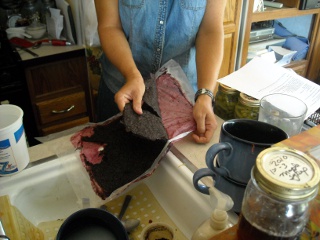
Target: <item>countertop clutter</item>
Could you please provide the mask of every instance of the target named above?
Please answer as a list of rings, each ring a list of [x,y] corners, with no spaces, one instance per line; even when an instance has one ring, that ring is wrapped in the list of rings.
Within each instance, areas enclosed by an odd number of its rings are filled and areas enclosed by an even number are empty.
[[[193,172],[197,169],[207,167],[205,163],[205,156],[208,148],[219,141],[220,130],[223,120],[216,115],[218,126],[210,143],[204,144],[196,144],[193,140],[191,134],[188,135],[179,141],[174,143],[172,149],[175,155],[178,155],[178,158],[184,162]],[[44,143],[29,148],[30,162],[36,162],[42,159],[50,158],[56,155],[57,152],[53,150],[50,146],[55,145],[56,142],[63,142],[62,146],[65,146],[65,149],[60,149],[58,153],[63,153],[64,150],[68,150],[73,148],[73,147],[69,140],[72,134],[86,125],[78,126],[71,129],[66,130],[66,131],[50,135],[40,138]]]
[[[218,123],[218,127],[211,142],[203,145],[194,143],[190,134],[174,144],[171,150],[173,154],[177,156],[184,164],[186,166],[194,172],[197,169],[206,167],[205,160],[205,155],[208,148],[219,141],[220,127],[223,122],[219,117],[217,117]],[[69,140],[71,135],[83,127],[81,126],[60,133],[45,137],[42,138],[43,143],[29,148],[29,153],[32,164],[36,164],[44,159],[47,160],[51,158],[54,158],[58,155],[63,155],[63,152],[69,151],[73,147]],[[306,153],[317,161],[320,166],[319,144],[320,146],[320,126],[317,126],[281,142],[273,146],[288,147],[296,149]],[[319,232],[319,217],[320,195],[319,192],[312,205],[310,221],[305,230],[300,238],[301,240],[310,239],[310,236],[316,236]],[[213,238],[212,239],[234,240],[238,240],[236,232],[238,227],[239,226],[235,225],[234,226],[221,233]],[[56,145],[61,147],[58,149],[51,147]],[[112,202],[111,202],[110,206],[117,204]]]
[[[31,107],[28,111],[36,125],[31,127],[37,132],[31,136],[42,136],[37,138],[42,143],[29,147],[30,163],[28,167],[16,176],[22,175],[22,185],[27,187],[18,187],[19,191],[11,188],[12,197],[0,195],[0,219],[6,229],[20,229],[12,227],[18,225],[23,229],[18,239],[43,240],[54,239],[56,233],[65,217],[61,218],[56,217],[55,211],[68,208],[71,213],[88,204],[87,198],[79,198],[78,192],[74,195],[74,183],[81,179],[72,168],[80,166],[87,178],[88,176],[79,158],[64,158],[70,155],[74,156],[78,153],[69,140],[72,135],[95,120],[94,105],[94,96],[88,76],[88,49],[84,46],[77,45],[65,46],[52,46],[44,42],[39,48],[27,48],[37,55],[36,57],[22,49],[16,49],[22,61],[20,63],[24,75],[23,80],[28,90],[28,101]],[[217,116],[218,126],[210,143],[206,144],[196,144],[193,140],[191,134],[174,143],[170,150],[156,171],[149,177],[150,181],[125,192],[134,196],[133,206],[129,207],[127,212],[136,218],[140,211],[141,229],[152,222],[156,222],[165,219],[175,231],[176,240],[183,240],[195,230],[194,226],[190,227],[190,221],[198,221],[211,213],[209,196],[195,190],[191,181],[185,181],[186,176],[191,178],[198,169],[207,168],[205,159],[208,148],[219,141],[221,126],[224,120]],[[248,19],[244,21],[244,29],[243,36],[244,44],[239,61],[240,66],[245,64],[250,46],[249,37],[252,23],[274,19],[299,15],[312,14],[314,21],[310,34],[310,52],[305,60],[296,62],[289,66],[302,76],[306,76],[314,82],[319,71],[318,59],[319,53],[317,46],[319,46],[318,31],[320,10],[316,9],[302,11],[298,9],[299,0],[277,0],[289,5],[281,9],[267,8],[265,12],[248,13]],[[235,70],[236,54],[240,24],[240,20],[242,5],[247,1],[237,0],[228,0],[224,22],[225,39],[224,60],[219,78],[229,75]],[[317,161],[320,167],[320,127],[316,126],[298,135],[276,144],[274,146],[289,147],[302,151]],[[310,220],[299,240],[316,239],[320,237],[320,192],[313,201]],[[215,236],[210,240],[238,240],[237,234],[238,224]],[[108,210],[114,213],[119,212],[121,200],[126,196],[122,195],[105,204]],[[39,179],[44,183],[32,182],[34,178],[28,176],[23,173],[39,166],[41,170]],[[185,229],[189,234],[184,236],[177,219],[181,219],[189,225]],[[40,227],[35,219],[40,212],[45,219]],[[10,183],[8,176],[2,183],[0,178],[0,194],[5,187],[3,183]],[[168,212],[174,212],[175,208],[180,210],[181,216],[172,217]],[[53,223],[46,225],[46,216],[55,217]],[[92,191],[92,187],[89,180],[89,185],[83,184],[80,192],[85,188]],[[212,184],[212,178],[200,179],[207,185]],[[252,8],[255,1],[248,1],[247,8]],[[169,187],[168,196],[160,191]],[[141,240],[138,234],[131,237],[135,240]],[[74,2],[78,4],[78,1],[59,0],[58,2]],[[176,185],[181,179],[187,185]],[[46,192],[50,187],[54,190],[54,194]],[[66,171],[71,171],[73,175],[66,177]],[[162,203],[160,199],[164,194],[167,198]],[[154,188],[159,188],[159,192],[153,192]],[[16,20],[15,16],[11,16],[11,21]],[[53,0],[40,0],[45,3]],[[33,213],[31,209],[40,209]],[[74,160],[79,164],[74,166]],[[4,211],[10,212],[5,216]],[[27,204],[24,199],[30,200]],[[179,171],[186,173],[184,176]],[[171,172],[172,166],[175,171]]]
[[[197,218],[198,212],[202,212],[204,208],[204,204],[208,204],[208,202],[204,203],[202,199],[204,196],[206,201],[207,201],[208,196],[205,195],[198,192],[194,189],[191,181],[186,184],[183,188],[183,190],[175,189],[174,185],[176,185],[175,181],[178,181],[181,185],[181,181],[179,177],[179,171],[186,171],[186,166],[193,165],[192,157],[188,164],[183,164],[177,157],[177,161],[175,162],[178,172],[174,172],[174,173],[171,177],[163,175],[168,171],[164,170],[169,166],[166,159],[164,159],[165,161],[161,163],[161,167],[157,168],[154,174],[148,178],[147,184],[148,188],[153,187],[150,185],[159,186],[159,181],[151,180],[158,176],[165,179],[160,180],[167,186],[170,186],[171,191],[175,191],[175,194],[171,193],[170,197],[174,196],[174,202],[170,201],[169,200],[170,204],[168,206],[164,207],[158,203],[154,203],[152,195],[156,197],[156,201],[160,203],[160,199],[163,194],[158,195],[153,192],[151,193],[143,186],[139,186],[137,189],[135,188],[131,191],[129,193],[135,196],[133,203],[137,201],[140,202],[141,206],[136,208],[128,209],[128,213],[133,214],[131,210],[134,210],[134,212],[139,212],[142,205],[144,209],[143,211],[144,215],[140,218],[142,222],[141,228],[144,228],[144,224],[148,224],[151,220],[154,222],[162,220],[168,221],[172,228],[176,224],[175,220],[170,220],[167,215],[163,209],[167,209],[167,207],[175,206],[177,201],[177,203],[180,207],[190,200],[200,198],[197,202],[192,204],[196,204],[199,205],[193,208],[187,207],[191,210],[187,213],[193,215],[187,218],[193,221]],[[54,162],[55,160],[47,162],[48,160],[57,158],[58,155],[63,163],[65,159],[69,168],[70,167],[73,168],[73,164],[66,158],[63,157],[65,154],[70,152],[74,153],[74,148],[70,141],[70,137],[76,132],[87,125],[83,125],[66,131],[61,132],[57,134],[49,135],[40,139],[43,143],[29,148],[29,153],[31,161],[29,168],[25,169],[21,175],[17,174],[16,177],[24,175],[24,172],[32,170],[32,168],[40,167],[45,165],[49,166],[48,170],[43,169],[43,173],[44,177],[43,181],[50,183],[55,184],[56,180],[50,178],[50,176],[56,172],[56,167],[51,167],[50,169],[50,162]],[[204,160],[201,160],[201,155],[205,156],[206,149],[218,139],[212,140],[212,143],[205,145],[200,145],[196,144],[192,141],[191,136],[188,136],[180,141],[185,141],[188,148],[184,150],[184,143],[176,148],[182,150],[182,154],[189,157],[189,154],[193,155],[197,152],[199,153],[195,162],[194,170],[204,165]],[[116,212],[119,207],[119,203],[122,198],[120,196],[119,200],[113,200],[107,203],[106,205],[109,210]],[[36,196],[39,195],[35,192],[38,190],[36,189],[43,185],[35,182],[31,190],[28,186],[24,189],[28,192],[32,191],[35,196],[33,201],[36,201]],[[29,197],[23,193],[19,194],[19,198],[13,197],[13,201],[10,203],[13,205],[20,204],[18,199],[29,198]],[[187,191],[185,190],[188,189],[188,195],[184,197],[184,200],[178,201],[177,192],[180,197],[183,191]],[[60,194],[58,198],[56,200],[52,200],[51,208],[54,208],[57,203],[61,200],[59,198],[67,198]],[[28,217],[24,218],[20,217],[21,221],[24,219],[24,221],[32,219],[32,215],[38,215],[34,211],[33,213],[29,213]],[[197,225],[195,225],[186,230],[190,232],[189,235],[191,236],[192,232]],[[57,227],[54,227],[58,229],[61,223],[61,220],[53,223]],[[180,236],[180,230],[178,228],[175,232],[176,236]],[[6,203],[6,206],[10,205],[7,199],[3,199],[3,203]],[[63,181],[64,177],[61,175],[57,181]],[[38,202],[40,208],[47,208],[41,204],[43,203]],[[147,205],[143,205],[145,201],[152,201],[153,201]],[[192,172],[189,171],[188,178],[192,178]],[[58,185],[62,188],[60,191],[64,191],[63,188],[67,186],[62,187],[62,182]],[[170,151],[167,156],[174,156]],[[79,166],[81,166],[80,159],[77,160]],[[15,208],[10,212],[15,212],[18,210]],[[179,238],[180,240],[185,239],[190,239],[183,237]],[[196,214],[193,209],[199,209]],[[21,204],[18,209],[24,208]],[[89,191],[91,188],[90,183],[88,187]],[[215,135],[218,136],[219,134],[218,130]],[[189,149],[191,153],[184,151]],[[29,205],[26,202],[22,205]],[[223,121],[219,119],[219,124]],[[41,229],[45,225],[40,225]],[[78,177],[77,175],[77,181],[80,181]],[[186,217],[180,216],[181,219]],[[47,163],[40,164],[45,161]],[[61,171],[64,169],[59,169],[57,170]],[[209,214],[209,210],[205,212]],[[200,223],[204,219],[200,219]],[[38,230],[36,227],[34,231]],[[159,190],[163,189],[162,186]],[[185,207],[181,208],[185,210]],[[138,237],[133,239],[139,239]],[[76,206],[71,207],[72,209]],[[50,233],[45,233],[46,235]],[[199,147],[199,150],[196,149]],[[184,159],[187,160],[187,157]],[[9,207],[12,209],[12,206]],[[43,195],[39,193],[41,196]],[[7,180],[8,178],[4,179]]]
[[[44,143],[29,148],[29,153],[31,161],[30,166],[39,164],[44,161],[50,160],[62,155],[66,152],[70,151],[73,147],[70,142],[70,136],[76,131],[81,129],[85,125],[81,125],[78,127],[72,128],[57,134],[50,135],[50,127],[57,122],[53,119],[48,121],[45,115],[41,115],[38,122],[41,130],[43,131],[47,131],[48,135],[39,139]],[[217,117],[218,126],[210,143],[206,144],[195,144],[190,134],[173,145],[171,152],[186,166],[193,172],[200,168],[206,168],[205,157],[208,148],[219,141],[220,132],[220,128],[223,122],[221,118]],[[60,47],[49,46],[45,46],[33,50],[42,57],[38,58],[35,58],[24,52],[19,52],[28,72],[27,76],[33,76],[33,80],[37,81],[41,78],[35,78],[39,63],[41,63],[41,59],[48,58],[66,56],[73,58],[71,54],[79,53],[84,51],[83,47],[77,46]],[[56,92],[49,93],[49,99],[47,93],[39,91],[32,99],[34,106],[40,109],[46,109],[47,103],[51,106],[51,103],[56,106],[55,102],[56,98],[60,99],[60,91],[58,88]],[[237,239],[236,233],[237,229],[237,224],[235,226],[214,237],[213,239],[222,239],[226,240],[231,239]],[[65,95],[76,94],[86,87],[69,87],[63,90]],[[313,233],[319,232],[318,227],[318,215],[313,214],[311,220],[313,225],[312,232]],[[61,66],[55,59],[48,64],[40,65],[41,66],[43,73],[57,64]],[[29,78],[31,86],[37,91],[36,83]],[[63,148],[56,149],[52,148],[59,141],[59,146],[63,146]],[[319,204],[319,194],[314,203]],[[34,61],[37,61],[37,66],[32,65]],[[84,60],[84,55],[81,55],[80,59]],[[53,83],[56,79],[55,78],[51,78]],[[89,122],[88,117],[85,122]],[[58,227],[61,222],[58,222],[57,225]],[[67,63],[68,59],[63,62]],[[304,132],[302,136],[306,136]],[[5,204],[9,204],[7,200]],[[305,239],[304,236],[300,239]],[[201,194],[197,192],[194,194]],[[86,80],[83,81],[87,84]],[[83,97],[81,94],[81,100]],[[306,149],[300,149],[303,151]],[[315,210],[314,212],[318,214]]]
[[[289,138],[274,145],[276,147],[288,147],[292,149],[298,150],[305,153],[312,158],[317,162],[318,166],[320,166],[320,126],[318,125],[310,129],[299,134]],[[299,239],[301,240],[318,239],[320,234],[320,211],[319,213],[320,205],[320,193],[319,191],[316,197],[311,204],[310,214],[311,213],[309,221]],[[238,225],[233,226],[224,232],[214,237],[212,240],[238,240],[237,234]]]

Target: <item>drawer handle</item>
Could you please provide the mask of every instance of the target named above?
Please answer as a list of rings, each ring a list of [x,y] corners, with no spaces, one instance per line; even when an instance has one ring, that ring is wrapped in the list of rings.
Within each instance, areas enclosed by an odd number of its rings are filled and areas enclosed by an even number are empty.
[[[68,109],[57,111],[59,110],[52,110],[52,113],[55,114],[61,114],[69,112],[76,107],[73,105],[71,105]]]

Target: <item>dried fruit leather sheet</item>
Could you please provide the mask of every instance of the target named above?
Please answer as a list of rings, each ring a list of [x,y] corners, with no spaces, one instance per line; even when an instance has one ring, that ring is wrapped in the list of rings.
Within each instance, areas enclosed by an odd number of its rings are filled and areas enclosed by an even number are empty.
[[[196,126],[192,114],[192,100],[185,93],[189,91],[184,89],[182,84],[170,71],[170,65],[173,62],[161,69],[161,73],[151,76],[151,79],[146,81],[146,90],[143,99],[143,114],[139,115],[134,112],[132,108],[132,104],[127,104],[123,114],[120,114],[102,123],[87,127],[78,132],[71,137],[71,141],[75,148],[80,149],[80,157],[83,165],[89,174],[92,186],[97,195],[104,199],[120,194],[126,187],[150,175],[157,167],[161,159],[169,149],[170,144],[168,140],[186,132],[194,130]]]
[[[172,60],[170,60],[150,79],[145,82],[146,90],[144,95],[142,108],[144,113],[141,115],[135,114],[132,108],[132,103],[126,105],[124,112],[124,123],[127,130],[136,134],[152,140],[166,138],[170,140],[179,139],[179,135],[183,136],[185,133],[193,131],[197,128],[193,116],[193,102],[194,92],[179,64]]]
[[[71,140],[75,147],[81,148],[80,157],[83,165],[89,174],[92,186],[95,192],[103,199],[108,197],[119,188],[131,182],[137,181],[142,179],[149,175],[155,167],[154,164],[157,159],[160,160],[167,150],[167,141],[163,140],[153,141],[139,137],[126,131],[124,126],[121,122],[122,116],[120,115],[104,123],[93,126],[87,127],[73,136]]]
[[[161,139],[164,140],[168,140],[168,136],[166,131],[162,123],[162,121],[158,102],[158,98],[156,86],[156,81],[153,79],[149,79],[145,81],[146,90],[143,98],[143,103],[142,107],[143,113],[142,115],[135,113],[133,109],[132,102],[126,104],[123,114],[123,122],[127,132],[130,132],[138,136],[151,140],[157,140]]]

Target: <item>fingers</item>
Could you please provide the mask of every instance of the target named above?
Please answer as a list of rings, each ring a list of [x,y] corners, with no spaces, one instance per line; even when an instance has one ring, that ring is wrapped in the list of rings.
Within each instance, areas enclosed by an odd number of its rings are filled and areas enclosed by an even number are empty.
[[[129,100],[122,95],[120,91],[116,93],[114,99],[121,113],[122,112],[123,112],[125,105],[125,104],[129,103]]]
[[[136,98],[134,99],[133,100],[133,109],[137,114],[141,115],[143,113],[142,108],[142,102],[141,98]]]
[[[196,103],[194,107],[193,114],[197,125],[197,129],[193,134],[192,136],[195,142],[200,143],[206,143],[210,142],[217,127],[217,123],[215,117],[212,107],[211,102],[210,104],[206,104]]]
[[[121,94],[121,92],[118,92],[115,96],[115,101],[120,111],[123,112],[125,105],[131,101],[131,99],[127,97],[126,96]],[[141,115],[143,113],[142,108],[142,100],[140,98],[136,97],[137,98],[132,99],[133,105],[133,109],[137,114]]]
[[[206,143],[210,142],[217,127],[217,124],[215,119],[213,115],[213,119],[210,115],[198,120],[197,125],[197,129],[193,134],[192,136],[195,142],[200,143]]]
[[[198,143],[209,143],[213,136],[214,132],[214,130],[213,129],[209,129],[207,130],[203,133],[198,133],[197,131],[192,134],[192,136],[195,142]]]
[[[142,99],[144,92],[145,88],[144,87],[144,83],[139,86],[138,86],[134,84],[126,83],[115,95],[115,101],[120,111],[123,112],[125,105],[131,101],[132,101],[133,105],[133,109],[137,114],[141,114],[143,113],[142,108]]]

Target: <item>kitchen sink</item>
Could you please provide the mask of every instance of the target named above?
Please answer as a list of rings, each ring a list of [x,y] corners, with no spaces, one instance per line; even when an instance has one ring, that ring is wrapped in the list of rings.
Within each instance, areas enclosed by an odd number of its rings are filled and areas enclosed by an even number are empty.
[[[82,166],[77,152],[63,156],[35,166],[26,169],[16,175],[0,178],[0,196],[8,195],[12,206],[16,207],[27,220],[37,227],[40,227],[45,223],[55,222],[60,221],[59,225],[55,225],[54,235],[65,218],[74,212],[85,207],[98,207],[105,204],[107,207],[109,202],[117,202],[117,199],[123,198],[125,194],[134,192],[135,188],[140,188],[142,183],[152,194],[157,203],[165,213],[171,224],[175,225],[186,239],[191,239],[192,234],[196,229],[204,220],[208,219],[212,210],[208,196],[200,193],[194,189],[192,182],[193,174],[170,150],[161,161],[155,172],[149,177],[139,182],[132,185],[121,193],[119,196],[115,196],[107,202],[102,200],[93,192],[89,178],[86,172]],[[133,211],[131,208],[132,216],[142,220],[147,214],[140,211]],[[148,215],[148,219],[151,219],[153,215],[157,214],[156,211],[151,211]],[[237,218],[231,215],[230,221],[236,224]],[[165,217],[159,219],[153,218],[153,221],[166,221]],[[145,198],[136,204],[142,204],[148,198]],[[147,224],[142,222],[140,230]],[[118,204],[120,206],[122,202],[119,199]],[[149,207],[153,203],[146,203]],[[130,214],[130,208],[126,211]],[[51,237],[46,239],[55,239]],[[112,213],[112,208],[109,209]]]

